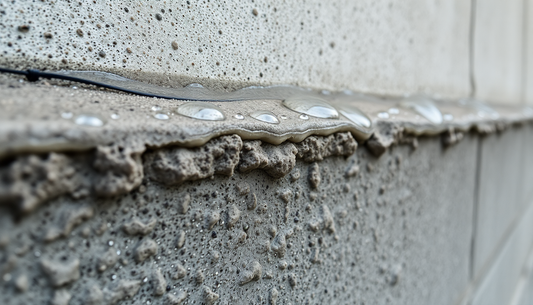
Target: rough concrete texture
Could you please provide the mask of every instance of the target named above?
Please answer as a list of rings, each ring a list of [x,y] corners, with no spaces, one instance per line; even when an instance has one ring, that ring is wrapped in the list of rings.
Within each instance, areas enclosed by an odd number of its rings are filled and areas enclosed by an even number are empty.
[[[470,92],[469,61],[470,1],[457,0],[440,2],[417,0],[397,2],[353,1],[309,1],[297,4],[279,0],[275,1],[178,2],[142,1],[94,1],[90,3],[57,1],[21,1],[0,3],[2,18],[0,22],[0,65],[12,67],[111,71],[125,76],[157,83],[186,85],[195,81],[217,89],[230,89],[257,84],[288,84],[332,90],[349,89],[380,94],[399,95],[418,92],[428,92],[448,97],[466,96]]]
[[[475,90],[475,96],[480,99],[498,103],[519,104],[523,102],[523,90],[527,90],[523,83],[525,75],[525,51],[524,47],[526,43],[525,26],[528,14],[524,12],[524,5],[529,1],[517,0],[506,1],[498,0],[491,0],[487,1],[475,1],[472,49],[473,54],[473,74]]]
[[[511,214],[527,206],[528,189],[506,183],[531,174],[519,168],[529,149],[531,110],[520,107],[493,107],[498,117],[487,117],[486,105],[440,100],[421,110],[441,113],[445,122],[434,125],[424,114],[402,106],[404,99],[364,101],[369,97],[347,101],[369,115],[376,129],[366,142],[345,116],[338,119],[303,118],[277,100],[215,103],[227,116],[225,121],[209,122],[183,117],[171,111],[184,102],[126,95],[107,91],[52,85],[45,81],[33,84],[5,77],[0,79],[1,102],[0,223],[1,303],[116,304],[128,299],[132,302],[229,304],[238,303],[360,303],[448,304],[472,300],[496,271],[506,236],[514,236],[517,228]],[[269,109],[283,120],[277,125],[259,122],[248,115],[257,108]],[[101,119],[102,127],[76,123],[82,115]],[[157,120],[155,113],[168,113],[169,120]],[[523,264],[521,250],[513,268]],[[498,161],[502,155],[509,157],[507,163]],[[511,206],[499,194],[512,198]],[[340,102],[334,99],[330,102],[338,108]],[[187,142],[192,136],[202,141]]]
[[[393,146],[378,159],[363,146],[347,156],[331,156],[317,163],[298,158],[290,175],[274,179],[265,170],[235,171],[233,176],[216,175],[209,179],[181,182],[161,181],[150,175],[144,177],[140,186],[126,194],[107,198],[90,195],[78,199],[63,195],[49,201],[23,216],[3,205],[0,215],[2,284],[0,288],[0,304],[60,302],[70,298],[70,304],[166,303],[175,304],[243,304],[254,303],[277,304],[371,303],[430,304],[452,304],[469,281],[469,266],[475,186],[477,137],[467,133],[465,140],[444,149],[438,137],[420,138],[417,150],[410,145]],[[90,161],[98,151],[67,154],[66,159]],[[69,232],[52,241],[44,239],[48,231],[69,226]],[[141,158],[144,169],[154,165],[150,155],[158,152],[143,153]],[[26,157],[21,156],[2,165],[4,170]],[[320,184],[307,177],[309,172],[320,179]],[[94,217],[82,212],[91,206]],[[30,281],[31,289],[25,290],[25,281]],[[46,162],[49,156],[34,156]],[[65,218],[75,222],[65,226]]]

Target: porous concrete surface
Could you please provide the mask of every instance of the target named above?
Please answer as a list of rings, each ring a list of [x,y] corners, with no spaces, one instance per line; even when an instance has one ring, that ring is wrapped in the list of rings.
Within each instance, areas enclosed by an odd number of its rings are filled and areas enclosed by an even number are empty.
[[[360,138],[345,118],[302,120],[278,101],[215,102],[227,115],[226,121],[208,122],[172,115],[172,109],[184,102],[141,97],[74,86],[57,86],[43,80],[35,84],[4,77],[0,79],[2,111],[0,115],[0,152],[0,303],[103,304],[129,303],[280,304],[308,303],[369,304],[462,304],[483,299],[486,288],[500,300],[508,300],[528,249],[528,222],[511,219],[511,211],[525,212],[531,188],[508,184],[527,182],[531,109],[520,107],[494,107],[500,116],[490,119],[479,109],[449,101],[435,103],[443,114],[453,119],[437,125],[401,105],[402,99],[351,101],[372,118],[376,129],[370,138]],[[274,127],[248,117],[249,110],[266,107],[280,117],[286,114],[287,120]],[[75,123],[81,114],[101,118],[104,125],[95,127]],[[485,254],[478,251],[492,251],[480,273],[475,270]],[[498,189],[512,201],[510,205],[491,192]],[[162,111],[171,117],[167,120],[156,120],[153,115]],[[498,216],[490,211],[493,204],[501,212]],[[239,112],[246,115],[243,121],[233,116]],[[498,295],[499,280],[507,280]],[[483,233],[488,225],[494,237]],[[201,141],[186,142],[195,136]]]
[[[1,18],[0,23],[0,66],[23,68],[93,70],[114,72],[125,76],[157,83],[180,85],[198,82],[210,87],[226,90],[257,84],[288,84],[331,90],[349,89],[380,94],[399,95],[420,92],[428,92],[447,97],[461,97],[470,94],[469,67],[470,1],[457,0],[440,2],[421,0],[394,2],[356,1],[308,1],[298,4],[281,0],[271,1],[246,1],[204,2],[118,1],[109,2],[97,0],[90,3],[61,1],[20,1],[0,3]]]
[[[496,0],[475,1],[474,9],[472,50],[473,62],[473,78],[476,97],[483,100],[500,103],[521,103],[523,99],[523,91],[528,89],[529,84],[524,84],[526,68],[526,63],[532,59],[527,57],[525,46],[528,40],[525,33],[528,14],[524,12],[525,6],[529,1],[515,0],[508,1]]]
[[[265,170],[237,171],[232,176],[216,175],[209,179],[177,183],[170,180],[159,181],[148,174],[143,176],[141,185],[129,193],[108,198],[92,193],[58,197],[42,204],[32,213],[21,215],[5,205],[1,206],[1,255],[2,269],[0,303],[5,304],[62,302],[66,304],[123,304],[158,303],[187,304],[325,304],[452,304],[468,282],[476,168],[477,136],[468,134],[463,141],[444,149],[438,137],[420,138],[416,149],[411,145],[394,146],[379,158],[375,158],[365,147],[359,147],[352,156],[331,156],[317,163],[298,159],[290,173],[280,178],[272,178]],[[73,163],[98,169],[98,151],[65,154],[63,158],[82,161]],[[57,153],[20,157],[2,164],[3,171],[25,158],[36,158],[38,164],[52,163]],[[144,169],[157,166],[149,155],[160,153],[157,149],[141,155]],[[121,159],[109,159],[108,168],[120,168]],[[39,169],[24,161],[29,175]],[[56,179],[54,172],[50,172],[48,179]],[[90,184],[100,184],[100,180],[89,180]]]

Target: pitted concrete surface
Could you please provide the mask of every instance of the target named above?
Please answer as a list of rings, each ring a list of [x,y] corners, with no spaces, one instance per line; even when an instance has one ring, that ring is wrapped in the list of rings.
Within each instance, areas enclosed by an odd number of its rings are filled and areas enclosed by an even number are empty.
[[[444,149],[438,138],[421,138],[416,150],[410,145],[394,146],[377,160],[363,147],[348,157],[331,156],[317,163],[297,160],[291,174],[277,179],[260,170],[176,184],[171,181],[160,182],[146,175],[139,187],[126,194],[108,198],[90,194],[60,197],[48,201],[33,212],[22,216],[1,205],[1,268],[0,303],[5,304],[31,303],[90,304],[258,304],[386,304],[452,304],[467,283],[472,227],[477,137],[468,134],[459,144]],[[66,157],[82,159],[89,153],[73,153]],[[141,159],[145,167],[153,163],[146,153]]]
[[[256,304],[321,304],[325,303],[352,304],[455,304],[477,299],[505,269],[518,275],[519,261],[508,267],[496,248],[490,246],[481,221],[475,222],[484,206],[476,192],[494,188],[478,177],[479,164],[499,173],[498,151],[513,151],[513,165],[526,155],[517,152],[526,146],[532,110],[524,107],[492,107],[497,115],[475,103],[435,102],[447,121],[437,125],[401,104],[403,99],[353,102],[372,118],[376,128],[370,139],[358,138],[356,131],[319,128],[341,125],[346,119],[303,119],[277,101],[249,101],[215,104],[226,112],[228,120],[217,122],[196,121],[170,112],[179,102],[90,89],[54,85],[46,81],[31,84],[6,77],[0,80],[4,111],[0,115],[3,154],[0,163],[0,303],[103,304]],[[244,121],[233,116],[260,107],[270,107],[277,116],[287,115],[287,122],[271,127],[247,116]],[[502,231],[515,225],[486,209],[491,219],[499,219]],[[523,228],[513,234],[523,239],[504,249],[528,243]],[[272,132],[267,138],[252,138],[247,131]],[[475,247],[493,251],[482,263]],[[184,140],[198,132],[202,141],[187,145]],[[154,116],[164,110],[171,118],[162,121]],[[491,203],[505,210],[509,205],[497,199]],[[282,138],[296,129],[300,137]],[[509,299],[510,281],[505,295],[496,293],[502,299]],[[528,191],[520,189],[517,198],[527,197]],[[525,169],[514,177],[528,176]],[[489,266],[478,273],[478,264]],[[516,257],[524,257],[522,246]]]
[[[394,95],[429,92],[446,97],[466,96],[470,93],[469,66],[470,1],[457,0],[441,2],[419,0],[396,2],[354,1],[308,1],[298,4],[280,1],[172,2],[150,1],[94,1],[90,3],[55,1],[20,1],[0,3],[1,18],[0,23],[0,65],[21,68],[93,70],[113,72],[129,77],[157,83],[180,85],[199,83],[212,88],[227,90],[258,84],[287,84],[331,90],[351,89],[357,91]]]

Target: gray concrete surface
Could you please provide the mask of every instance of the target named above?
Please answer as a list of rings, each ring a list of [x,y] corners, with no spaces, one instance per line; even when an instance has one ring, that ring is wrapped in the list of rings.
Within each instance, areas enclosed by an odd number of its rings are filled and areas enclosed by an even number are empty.
[[[203,130],[209,134],[211,125],[177,117],[167,120],[155,120],[153,106],[169,109],[182,102],[146,98],[97,90],[50,85],[45,82],[33,84],[5,78],[1,80],[3,99],[4,149],[14,142],[34,145],[16,154],[3,154],[0,170],[1,219],[0,223],[1,303],[14,304],[22,302],[64,304],[99,303],[202,303],[237,304],[261,303],[406,304],[451,304],[482,300],[487,288],[501,300],[509,299],[524,263],[528,239],[528,221],[513,220],[511,214],[525,211],[526,189],[506,182],[511,179],[518,185],[529,171],[516,168],[526,164],[531,119],[521,107],[500,107],[497,121],[479,116],[472,120],[472,110],[443,102],[435,104],[445,113],[453,113],[454,119],[436,129],[405,107],[394,110],[388,119],[378,119],[377,114],[401,105],[396,99],[361,105],[376,121],[375,135],[366,142],[352,138],[349,132],[309,136],[303,140],[274,145],[229,133],[235,125],[264,128],[251,122],[238,123],[222,121],[217,128],[229,134],[196,148],[179,147],[180,130]],[[85,126],[74,123],[75,117],[86,112],[109,117],[103,127]],[[58,137],[65,143],[91,143],[80,151],[66,145],[56,146]],[[282,116],[278,100],[263,104]],[[231,118],[236,104],[219,105]],[[325,119],[308,123],[322,128],[332,123]],[[281,124],[276,129],[282,134],[294,126]],[[500,280],[506,280],[505,290],[493,290]],[[498,162],[502,155],[508,156],[509,163]],[[120,108],[125,102],[135,111]]]
[[[473,28],[473,73],[475,88],[475,95],[480,99],[497,103],[521,103],[523,98],[523,81],[525,69],[525,52],[524,47],[526,43],[525,34],[525,19],[528,14],[524,12],[524,3],[529,1],[517,0],[509,1],[493,0],[475,1],[475,14]]]
[[[491,266],[490,270],[482,280],[480,287],[475,293],[471,305],[477,305],[500,304],[509,304],[513,298],[527,258],[530,252],[533,241],[531,233],[533,230],[533,206],[530,205],[515,222],[514,229],[501,248],[497,249],[499,254]],[[524,290],[524,298],[527,298],[528,291]]]
[[[523,145],[523,133],[527,134],[529,130],[520,129],[510,130],[504,133],[496,133],[482,137],[479,160],[479,202],[477,207],[476,230],[474,245],[474,263],[473,276],[477,277],[484,267],[490,265],[489,260],[499,251],[503,241],[507,240],[510,230],[525,209],[521,194],[523,188],[531,189],[524,182],[530,180],[523,180],[524,163],[522,156],[524,152]]]
[[[524,54],[525,52],[524,61],[524,75],[523,80],[524,84],[523,88],[523,92],[525,103],[531,105],[533,104],[533,59],[531,55],[533,48],[533,18],[526,17],[525,24],[525,33]],[[526,16],[532,16],[533,10],[533,3],[530,1],[524,1],[524,11]]]
[[[8,210],[2,210],[2,271],[1,300],[2,304],[45,303],[63,293],[71,297],[71,305],[101,296],[109,303],[131,294],[131,303],[162,303],[186,294],[185,304],[208,303],[209,296],[217,295],[219,304],[273,303],[272,296],[277,295],[278,303],[341,304],[451,304],[468,282],[474,195],[471,191],[475,185],[477,138],[469,135],[461,143],[444,150],[438,138],[420,139],[417,150],[408,145],[395,146],[377,160],[363,146],[351,158],[332,157],[318,163],[297,162],[290,175],[274,180],[261,170],[170,186],[145,178],[138,189],[126,195],[108,199],[89,196],[78,200],[63,196],[44,205],[34,212],[15,221]],[[345,176],[345,170],[359,166],[359,172],[351,177]],[[315,188],[317,176],[311,175],[315,168],[321,182]],[[144,155],[145,173],[151,159]],[[180,278],[179,265],[185,269],[184,278]],[[28,281],[29,289],[21,282]]]
[[[231,103],[213,102],[226,116],[226,121],[208,122],[180,116],[175,109],[185,102],[133,96],[72,83],[41,81],[31,84],[0,75],[0,209],[0,304],[77,304],[461,304],[470,305],[529,304],[531,299],[533,196],[531,185],[533,169],[532,109],[517,106],[532,103],[532,4],[528,0],[450,1],[440,2],[416,0],[399,3],[354,2],[349,1],[292,3],[275,2],[169,3],[157,1],[29,2],[0,3],[0,66],[16,68],[79,69],[107,71],[156,84],[178,86],[199,82],[211,89],[228,91],[252,85],[289,84],[318,89],[318,95],[338,108],[357,105],[374,123],[376,129],[364,131],[342,114],[338,119],[303,118],[277,100],[249,100]],[[499,117],[488,117],[475,103],[459,104],[456,99],[470,97],[495,103]],[[280,121],[279,125],[260,122],[249,116],[256,110],[270,110]],[[438,101],[433,108],[420,103],[408,107],[410,93],[423,93]],[[373,96],[331,94],[321,89],[366,92]],[[441,112],[443,124],[423,116],[436,110]]]
[[[469,74],[469,31],[470,2],[458,0],[439,2],[420,0],[406,2],[340,1],[307,1],[298,5],[284,1],[227,1],[223,3],[203,2],[117,1],[74,2],[22,1],[0,3],[0,9],[3,13],[0,22],[0,66],[60,69],[60,68],[111,71],[126,76],[153,82],[185,85],[194,82],[221,89],[228,89],[257,84],[288,84],[332,90],[348,89],[379,94],[398,95],[420,92],[427,92],[447,97],[462,97],[470,93]]]

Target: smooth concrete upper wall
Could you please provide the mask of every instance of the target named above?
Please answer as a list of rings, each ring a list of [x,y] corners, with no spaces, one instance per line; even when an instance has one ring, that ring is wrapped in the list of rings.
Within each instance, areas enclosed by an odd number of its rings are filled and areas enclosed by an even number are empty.
[[[180,83],[199,82],[212,87],[225,87],[229,89],[254,84],[290,84],[332,90],[350,89],[358,91],[392,95],[426,92],[446,97],[463,97],[470,93],[469,58],[470,1],[459,0],[449,1],[420,0],[400,1],[314,1],[298,2],[278,0],[270,1],[93,1],[89,2],[69,1],[26,1],[0,2],[0,53],[0,65],[18,67],[92,69],[116,72],[129,77],[146,78],[153,82]]]
[[[524,95],[525,103],[529,105],[533,105],[533,1],[529,0],[524,0],[524,9],[526,13],[526,18],[525,22],[526,26],[525,45],[525,51],[526,53],[524,57],[525,62],[524,66],[526,70],[524,74],[525,81],[524,82]]]
[[[475,2],[475,20],[474,29],[473,62],[476,97],[490,102],[499,103],[520,104],[523,99],[522,95],[523,83],[523,72],[524,22],[524,0],[481,0]]]

